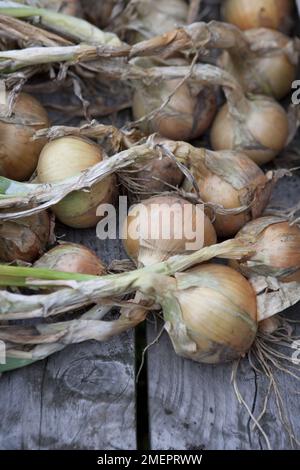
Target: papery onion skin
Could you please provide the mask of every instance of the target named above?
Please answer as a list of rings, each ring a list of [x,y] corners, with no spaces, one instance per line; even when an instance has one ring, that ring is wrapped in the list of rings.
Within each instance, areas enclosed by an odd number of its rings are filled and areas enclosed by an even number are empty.
[[[182,198],[175,196],[156,196],[145,200],[141,203],[146,209],[146,214],[143,213],[139,214],[133,213],[133,208],[129,213],[126,222],[123,228],[123,241],[124,247],[128,255],[139,265],[149,265],[164,260],[173,255],[186,253],[186,244],[194,242],[185,238],[184,224],[179,227],[183,235],[180,239],[175,239],[175,232],[177,225],[176,220],[180,222],[180,214],[186,205],[191,206],[193,221],[192,219],[193,231],[196,227],[196,207]],[[145,227],[146,226],[151,227],[151,221],[159,226],[159,239],[155,239],[151,238],[151,233],[144,239],[140,240],[132,237],[128,229],[130,227],[138,231],[139,226]],[[215,244],[217,239],[214,228],[208,217],[204,213],[204,226],[201,227],[204,237],[204,246],[209,246]],[[169,219],[164,212],[163,206],[169,208],[176,207],[176,216],[171,220],[170,235],[170,240],[163,239],[162,233],[165,226]]]
[[[176,91],[167,105],[152,118],[140,124],[142,130],[148,133],[152,133],[157,132],[163,136],[175,140],[183,140],[188,141],[201,136],[209,127],[215,115],[217,107],[215,94],[212,88],[208,87],[203,87],[196,96],[187,83],[183,83]],[[179,84],[181,80],[167,80],[158,85],[142,86],[136,89],[133,98],[133,111],[134,119],[138,120],[147,115],[161,106],[176,88]]]
[[[272,99],[266,97],[258,96],[253,100],[248,100],[249,106],[249,112],[241,117],[242,123],[231,112],[228,104],[223,105],[219,111],[213,123],[210,137],[212,146],[214,150],[236,150],[241,151],[259,165],[266,164],[275,158],[283,149],[287,143],[289,131],[289,127],[287,115],[282,107]],[[243,143],[244,135],[252,138],[252,143]]]
[[[45,144],[45,140],[41,139],[35,141],[31,140],[36,130],[49,127],[49,121],[47,113],[43,106],[32,96],[25,93],[20,93],[13,107],[13,113],[11,117],[7,119],[0,119],[0,175],[18,181],[28,180],[35,170],[37,165],[40,152]]]
[[[98,276],[104,275],[106,272],[106,268],[102,261],[98,258],[94,252],[83,245],[67,242],[68,243],[63,243],[53,248],[43,255],[33,266],[37,268],[43,268],[43,267],[58,271],[64,272],[86,274]]]
[[[153,193],[161,193],[180,186],[184,177],[182,172],[176,163],[169,156],[163,156],[149,162],[148,164],[144,164],[140,170],[133,174],[133,178],[141,187],[143,194],[139,194],[141,198],[148,197]]]
[[[235,57],[234,52],[226,51],[222,54],[220,62],[221,66],[231,73],[242,84],[245,91],[256,94],[262,94],[269,95],[279,100],[283,99],[291,91],[292,83],[296,79],[297,65],[297,59],[290,56],[288,50],[291,38],[277,31],[265,28],[259,28],[246,31],[245,35],[249,42],[253,51],[248,57]]]
[[[40,212],[38,214],[24,218],[14,219],[16,220],[10,221],[0,222],[0,260],[7,262],[12,262],[18,260],[30,263],[37,259],[45,250],[48,243],[51,232],[51,224],[49,216],[47,212]]]
[[[133,27],[134,33],[131,39],[135,42],[150,38],[150,37],[160,35],[186,23],[188,15],[188,4],[183,0],[169,0],[166,2],[159,0],[143,0],[135,2],[135,7],[137,15],[137,20],[133,22]],[[137,29],[135,26],[136,22]]]
[[[70,177],[77,175],[82,171],[100,162],[103,158],[103,154],[99,146],[85,139],[74,137],[63,137],[47,144],[41,153],[37,169],[38,179],[41,183],[52,183],[59,182]],[[65,224],[73,228],[83,228],[94,227],[102,217],[96,215],[97,207],[101,204],[112,203],[116,195],[116,180],[113,174],[93,186],[88,192],[80,191],[74,191],[53,207],[53,211],[59,220]]]
[[[250,256],[245,258],[239,262],[232,262],[233,266],[239,269],[245,274],[257,274],[269,276],[274,276],[285,282],[300,282],[300,228],[297,224],[292,225],[288,222],[278,217],[270,216],[266,216],[252,221],[243,227],[236,237],[238,238],[248,236],[256,237],[255,252]]]
[[[289,0],[226,0],[222,4],[222,14],[223,18],[226,22],[234,24],[243,30],[262,27],[282,30],[285,31],[289,29],[291,24],[291,16],[293,8],[293,2]]]
[[[236,152],[223,151],[218,153],[208,153],[205,169],[200,169],[199,165],[195,165],[193,172],[199,188],[201,199],[206,203],[212,203],[220,206],[226,209],[235,209],[244,206],[248,208],[238,214],[224,214],[216,213],[215,217],[214,226],[218,236],[222,238],[233,237],[249,220],[260,216],[268,203],[272,189],[272,184],[261,169],[250,159],[242,153]]]
[[[179,307],[179,311],[172,310],[172,305],[163,305],[164,318],[167,322],[167,328],[176,352],[180,355],[198,362],[215,364],[231,361],[244,356],[251,347],[255,339],[257,331],[257,306],[255,293],[249,282],[241,275],[230,267],[213,264],[204,264],[195,267],[181,274],[176,274],[177,289],[173,292]],[[184,330],[190,343],[183,344],[181,340]]]
[[[81,0],[83,12],[89,22],[96,25],[97,27],[102,28],[106,27],[111,17],[114,7],[118,2],[120,0],[107,0],[103,1],[87,0]]]

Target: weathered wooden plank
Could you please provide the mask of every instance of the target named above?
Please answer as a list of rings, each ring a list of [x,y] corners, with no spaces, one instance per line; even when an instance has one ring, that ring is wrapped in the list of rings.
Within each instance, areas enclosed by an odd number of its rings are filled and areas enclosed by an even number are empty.
[[[71,346],[44,361],[21,370],[5,374],[0,379],[0,449],[132,449],[136,448],[135,407],[134,351],[133,332],[128,332],[106,343],[92,342]],[[60,229],[61,233],[66,232],[66,239],[83,243],[87,246],[95,249],[106,262],[116,258],[123,258],[118,242],[101,242],[97,240],[94,229],[73,231]]]
[[[244,407],[238,403],[230,380],[231,376],[232,366],[228,364],[215,366],[197,364],[176,356],[167,335],[163,334],[159,342],[150,349],[148,355],[150,439],[152,449],[173,449],[182,450],[211,449],[226,450],[266,448],[266,444],[262,436],[256,431],[250,431],[250,423],[249,416]],[[268,386],[268,380],[263,376],[255,374],[245,359],[240,371],[238,380],[240,392],[250,408],[257,416],[262,409]],[[280,386],[288,417],[298,438],[300,437],[299,414],[299,396],[296,392],[298,383],[295,379],[276,372],[275,376]],[[290,449],[291,445],[287,434],[285,433],[275,405],[271,403],[269,409],[261,422],[263,429],[267,432],[273,449]],[[156,336],[152,325],[149,334],[149,343]],[[300,319],[300,311],[298,307],[298,319]]]
[[[266,444],[261,434],[257,431],[250,431],[250,420],[245,408],[238,403],[230,380],[232,365],[220,365],[216,366],[202,365],[176,357],[169,339],[165,333],[156,345],[150,348],[148,354],[150,440],[152,449],[257,449],[266,448]],[[245,360],[239,375],[239,386],[241,394],[257,417],[262,409],[269,382],[264,376],[254,372]],[[279,372],[274,373],[282,394],[288,416],[296,436],[300,439],[300,426],[299,422],[300,400],[296,391],[299,387],[296,379]],[[279,413],[273,401],[261,422],[269,437],[273,449],[290,449],[292,444],[279,419]],[[282,179],[274,192],[272,204],[280,203],[288,207],[299,201],[300,191],[300,177]],[[148,328],[148,342],[150,343],[158,332],[150,322]],[[287,313],[300,320],[300,306],[299,304]]]

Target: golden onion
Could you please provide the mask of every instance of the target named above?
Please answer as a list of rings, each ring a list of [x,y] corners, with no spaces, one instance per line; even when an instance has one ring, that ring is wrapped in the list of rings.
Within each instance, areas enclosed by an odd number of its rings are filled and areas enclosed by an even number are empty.
[[[166,106],[152,117],[141,124],[142,129],[146,134],[157,132],[163,136],[175,140],[184,140],[188,141],[201,136],[209,127],[216,113],[216,99],[213,89],[209,87],[203,87],[195,93],[188,83],[183,83],[176,91],[175,90],[181,80],[165,80],[158,85],[141,85],[136,90],[133,97],[133,114],[135,120],[139,120],[153,111],[158,109],[168,98],[175,91],[175,92]]]
[[[211,144],[214,150],[236,150],[241,151],[247,155],[260,166],[270,161],[283,150],[288,140],[289,128],[288,118],[284,109],[270,97],[260,96],[254,96],[244,101],[244,108],[242,112],[238,110],[235,106],[231,106],[230,102],[222,106],[215,119],[211,131]]]
[[[32,138],[36,130],[48,127],[49,123],[47,112],[39,102],[33,97],[25,93],[21,93],[17,98],[13,108],[13,113],[11,117],[0,117],[0,175],[18,181],[23,181],[30,178],[36,168],[40,152],[46,142],[42,139],[33,141]]]
[[[279,100],[286,96],[291,90],[293,81],[296,79],[298,56],[293,49],[291,38],[275,30],[264,28],[249,30],[245,32],[245,37],[249,43],[250,50],[248,55],[242,54],[240,56],[234,48],[224,52],[221,57],[220,62],[221,66],[231,73],[242,84],[244,89],[248,92],[258,94],[264,94],[272,96]]]
[[[286,220],[279,217],[271,216],[265,216],[252,221],[245,225],[237,235],[237,239],[249,236],[254,237],[257,241],[255,245],[255,252],[249,256],[244,258],[239,262],[233,262],[234,266],[241,270],[244,274],[249,275],[253,274],[278,277],[281,280],[288,282],[296,281],[300,283],[300,228],[297,224],[292,225]]]
[[[161,193],[175,187],[179,187],[183,180],[183,174],[182,172],[174,160],[167,156],[162,156],[149,162],[149,163],[137,166],[137,171],[133,173],[132,177],[135,183],[141,187],[141,196],[153,193]]]
[[[285,30],[289,29],[291,22],[291,16],[293,8],[293,2],[289,0],[226,0],[222,4],[222,14],[223,18],[226,22],[234,24],[243,30],[262,27],[274,29]]]
[[[105,266],[94,252],[83,245],[67,242],[68,243],[63,243],[53,248],[44,254],[40,259],[35,262],[34,267],[41,268],[45,267],[57,271],[95,275],[103,275],[107,272]]]
[[[62,181],[73,176],[77,175],[82,171],[102,161],[104,155],[100,147],[93,143],[85,139],[76,137],[62,137],[62,138],[49,142],[43,149],[40,156],[37,169],[38,180],[42,183],[54,183]],[[112,203],[116,195],[115,175],[111,175],[93,186],[89,191],[74,191],[53,207],[53,210],[58,219],[65,224],[74,228],[86,228],[95,226],[100,219],[96,214],[97,207],[101,204]]]
[[[197,242],[197,235],[201,246],[195,246],[195,250],[203,246],[208,246],[216,243],[216,233],[208,217],[203,213],[201,208],[177,196],[156,196],[143,201],[131,209],[124,224],[122,237],[125,249],[128,255],[139,265],[149,265],[166,259],[175,254],[182,254],[189,251],[188,244]],[[187,217],[183,216],[186,210]],[[154,227],[155,233],[151,231]]]
[[[24,218],[15,219],[10,221],[0,222],[0,260],[7,262],[11,262],[17,260],[28,262],[32,262],[40,256],[42,255],[46,248],[51,234],[51,226],[49,216],[47,212],[42,212],[35,215]]]
[[[210,363],[221,363],[238,359],[246,354],[255,339],[257,331],[257,310],[256,295],[250,284],[241,274],[227,266],[212,264],[204,264],[195,267],[183,273],[176,275],[176,279],[166,288],[161,288],[162,295],[158,300],[162,307],[167,330],[172,341],[176,353],[182,356],[199,362]]]
[[[272,189],[272,183],[264,173],[252,160],[242,153],[238,152],[226,151],[214,152],[206,151],[206,157],[204,161],[197,159],[194,162],[191,169],[199,188],[200,197],[206,203],[211,203],[221,208],[233,210],[243,207],[245,208],[238,213],[227,213],[223,214],[217,211],[215,217],[214,226],[219,237],[224,238],[233,236],[249,221],[260,216],[268,203]]]

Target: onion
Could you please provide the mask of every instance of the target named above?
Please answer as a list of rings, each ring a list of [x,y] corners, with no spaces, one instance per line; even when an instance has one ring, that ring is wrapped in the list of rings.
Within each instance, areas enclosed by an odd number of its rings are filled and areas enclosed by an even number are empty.
[[[268,203],[271,193],[272,187],[272,183],[259,167],[250,159],[245,155],[241,153],[226,151],[218,152],[204,151],[205,159],[197,158],[192,162],[191,170],[195,178],[198,185],[201,199],[206,203],[211,203],[225,209],[236,209],[245,206],[245,209],[239,213],[227,214],[223,215],[217,211],[214,226],[218,236],[223,238],[233,236],[249,221],[260,216]]]
[[[62,137],[62,138],[49,142],[43,149],[40,156],[37,169],[38,180],[42,183],[53,183],[62,181],[70,177],[77,175],[82,171],[102,161],[103,157],[103,153],[99,146],[83,138],[71,137]],[[52,208],[58,219],[65,224],[74,228],[85,228],[95,226],[100,219],[96,214],[97,207],[101,204],[112,203],[116,193],[115,175],[111,175],[92,186],[91,190],[87,192],[83,191],[75,191],[67,196]]]
[[[203,87],[195,92],[189,84],[185,82],[177,89],[167,105],[161,110],[157,112],[154,116],[141,124],[142,130],[148,134],[158,132],[163,136],[175,140],[184,140],[188,141],[201,136],[209,127],[216,113],[216,99],[213,89],[209,87]],[[133,97],[133,111],[134,119],[138,120],[142,118],[160,107],[174,91],[179,84],[180,80],[165,80],[158,85],[154,84],[148,86],[142,85],[137,88]]]
[[[230,102],[230,97],[227,103],[220,109],[214,121],[211,131],[211,144],[214,150],[238,150],[243,152],[259,165],[262,165],[272,160],[275,156],[281,152],[287,143],[289,131],[288,118],[283,108],[271,98],[262,96],[253,96],[250,100],[240,96],[241,102]]]
[[[171,338],[176,353],[184,357],[204,363],[220,363],[235,360],[245,355],[250,348],[256,336],[257,330],[257,312],[256,295],[250,284],[244,277],[234,270],[226,266],[211,264],[204,264],[191,269],[182,274],[177,274],[169,290],[172,295],[168,295],[168,290],[158,299],[162,306],[167,330]]]
[[[175,187],[179,187],[183,180],[183,174],[176,162],[167,156],[163,156],[149,162],[138,169],[133,175],[132,179],[134,183],[138,185],[142,190],[138,192],[140,196],[146,195],[150,193],[161,193],[164,191],[170,190],[170,186]]]
[[[223,17],[226,22],[234,24],[243,30],[262,27],[284,30],[289,29],[291,22],[291,16],[293,8],[293,2],[290,0],[225,0],[222,4],[222,11]]]
[[[33,97],[22,92],[18,97],[13,107],[13,113],[11,117],[0,117],[0,175],[18,181],[23,181],[29,178],[36,168],[39,154],[45,143],[44,139],[33,141],[31,139],[36,130],[48,127],[49,123],[48,117],[46,111],[38,101]],[[6,106],[9,106],[7,101]]]
[[[162,34],[175,28],[179,25],[185,24],[187,22],[188,10],[188,6],[184,0],[170,0],[166,1],[156,0],[143,0],[141,1],[134,2],[135,11],[134,12],[135,19],[130,22],[130,27],[137,32],[136,33],[133,38],[135,42]]]
[[[0,222],[0,260],[7,262],[11,262],[16,260],[20,260],[26,262],[32,262],[40,256],[45,251],[51,232],[51,226],[49,216],[47,212],[42,212],[29,217],[16,219],[12,221]]]
[[[105,266],[93,251],[82,245],[68,242],[59,245],[50,250],[42,256],[39,260],[35,262],[34,267],[41,268],[45,267],[57,271],[95,275],[103,275],[107,272]]]
[[[257,239],[255,246],[255,253],[250,256],[244,258],[238,263],[234,263],[234,266],[239,268],[246,275],[256,274],[266,276],[273,276],[287,282],[295,281],[300,282],[300,229],[298,225],[292,225],[287,221],[279,217],[269,216],[254,220],[243,227],[237,235],[238,238],[251,235]]]
[[[144,201],[131,209],[123,228],[123,241],[126,252],[138,265],[149,265],[166,259],[173,255],[188,252],[187,245],[196,241],[196,234],[192,234],[187,236],[187,232],[195,231],[198,228],[197,232],[202,246],[208,246],[216,243],[216,236],[215,231],[208,217],[204,214],[200,208],[177,196],[155,196]],[[184,210],[190,210],[190,217],[187,219],[184,218]],[[152,236],[151,227],[157,228],[157,236]],[[199,221],[200,227],[196,225],[198,211],[201,211]],[[194,248],[199,250],[199,245]],[[163,235],[168,233],[169,237]]]
[[[249,52],[245,56],[245,53],[239,54],[236,48],[225,51],[221,57],[221,65],[233,75],[234,75],[243,86],[246,91],[253,93],[264,94],[272,96],[279,100],[286,96],[291,90],[292,84],[296,77],[298,54],[295,53],[291,38],[277,31],[264,28],[250,30],[245,32],[245,37],[249,44]]]

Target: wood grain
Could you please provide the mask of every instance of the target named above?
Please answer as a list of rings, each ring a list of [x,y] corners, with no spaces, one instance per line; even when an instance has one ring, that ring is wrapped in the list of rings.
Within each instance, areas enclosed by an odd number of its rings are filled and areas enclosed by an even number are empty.
[[[128,332],[106,343],[92,342],[71,346],[43,361],[21,370],[5,374],[0,378],[0,449],[134,449],[136,445],[135,412],[134,343],[133,332]],[[84,244],[93,249],[107,262],[115,258],[123,258],[118,242],[101,242],[95,238],[95,230],[72,231],[60,226],[57,231],[62,235],[65,231],[68,240]]]

